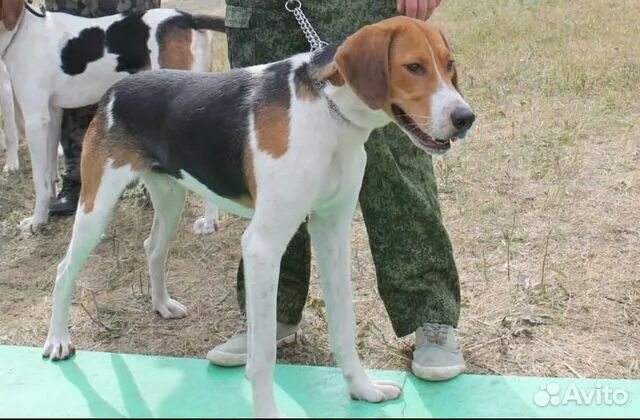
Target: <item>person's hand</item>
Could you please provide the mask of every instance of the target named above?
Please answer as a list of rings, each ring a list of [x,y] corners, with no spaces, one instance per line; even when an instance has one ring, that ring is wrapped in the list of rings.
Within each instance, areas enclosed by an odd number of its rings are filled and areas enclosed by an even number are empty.
[[[423,20],[427,20],[431,15],[435,9],[439,6],[442,0],[397,0],[397,7],[398,13],[405,13],[409,17],[415,18]]]

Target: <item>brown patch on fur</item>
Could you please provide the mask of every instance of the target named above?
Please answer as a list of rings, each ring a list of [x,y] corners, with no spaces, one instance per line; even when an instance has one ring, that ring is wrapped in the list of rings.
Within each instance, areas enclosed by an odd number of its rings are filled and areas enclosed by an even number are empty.
[[[10,31],[14,29],[18,23],[24,11],[24,0],[0,0],[0,19],[4,25],[6,29]]]
[[[100,109],[89,125],[84,138],[81,159],[81,178],[82,184],[80,196],[80,201],[84,206],[85,213],[91,213],[95,206],[95,200],[101,183],[105,168],[109,160],[112,159],[112,167],[116,168],[126,165],[131,165],[132,169],[139,172],[149,166],[142,157],[139,151],[127,146],[127,141],[116,141],[112,134],[105,131],[104,117]]]
[[[289,111],[287,107],[277,103],[268,103],[258,107],[255,113],[255,128],[257,137],[258,147],[261,151],[268,153],[275,158],[279,158],[288,150],[290,129],[289,122]]]
[[[192,30],[179,28],[176,27],[169,30],[160,42],[159,51],[159,64],[164,68],[184,70],[191,70],[194,59],[191,51],[192,35]]]
[[[84,211],[88,213],[92,212],[95,205],[95,201],[101,182],[105,166],[107,161],[99,146],[101,142],[100,137],[104,135],[103,129],[104,122],[98,113],[89,125],[84,138],[81,159],[81,176],[82,184],[80,196],[80,201],[84,206]]]

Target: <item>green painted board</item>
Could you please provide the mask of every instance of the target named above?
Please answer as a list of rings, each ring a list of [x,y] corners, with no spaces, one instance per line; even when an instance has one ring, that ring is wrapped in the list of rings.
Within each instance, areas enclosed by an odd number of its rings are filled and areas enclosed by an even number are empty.
[[[0,345],[0,417],[247,417],[252,415],[250,386],[242,368],[221,368],[212,366],[205,360],[81,351],[70,361],[54,363],[40,357],[40,349]],[[278,365],[276,371],[276,391],[280,411],[287,417],[634,417],[640,416],[640,380],[579,380],[571,379],[464,375],[451,381],[440,383],[427,383],[406,372],[388,371],[370,371],[374,377],[393,379],[404,384],[404,395],[397,401],[378,404],[351,401],[339,371],[335,368],[286,365]]]

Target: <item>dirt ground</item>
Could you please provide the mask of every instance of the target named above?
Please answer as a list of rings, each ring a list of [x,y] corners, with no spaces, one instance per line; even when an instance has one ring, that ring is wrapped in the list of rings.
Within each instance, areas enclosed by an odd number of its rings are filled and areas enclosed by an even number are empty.
[[[586,0],[579,2],[505,0],[445,1],[433,20],[444,28],[456,53],[463,90],[480,117],[467,145],[436,163],[444,218],[452,240],[461,278],[462,306],[459,333],[469,372],[521,375],[640,378],[640,33],[632,23],[640,19],[637,0]],[[221,231],[211,236],[194,236],[190,226],[202,209],[199,201],[191,196],[169,258],[169,291],[191,311],[185,320],[165,320],[151,311],[143,241],[150,229],[151,213],[139,191],[128,190],[104,239],[80,275],[72,308],[71,334],[78,349],[203,357],[210,348],[231,335],[240,322],[233,284],[240,254],[239,239],[247,221],[223,214]],[[41,346],[46,338],[56,266],[63,256],[71,234],[72,219],[57,219],[33,237],[20,233],[16,225],[32,208],[34,196],[27,153],[23,144],[20,173],[0,176],[0,343]],[[396,339],[375,286],[375,276],[361,215],[355,215],[352,270],[358,319],[358,348],[367,367],[409,369],[412,338]],[[334,365],[328,344],[324,305],[315,268],[299,341],[279,351],[279,362]],[[223,11],[220,3],[207,0],[166,0],[163,4],[193,11]],[[224,38],[218,38],[218,70],[224,70]]]

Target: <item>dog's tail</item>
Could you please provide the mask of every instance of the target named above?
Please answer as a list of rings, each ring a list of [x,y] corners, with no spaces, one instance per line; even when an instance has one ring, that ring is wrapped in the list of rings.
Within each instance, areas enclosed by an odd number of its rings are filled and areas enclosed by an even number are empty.
[[[205,15],[200,14],[198,15],[193,15],[193,29],[200,30],[208,30],[218,32],[225,32],[225,22],[224,18],[219,16]]]

